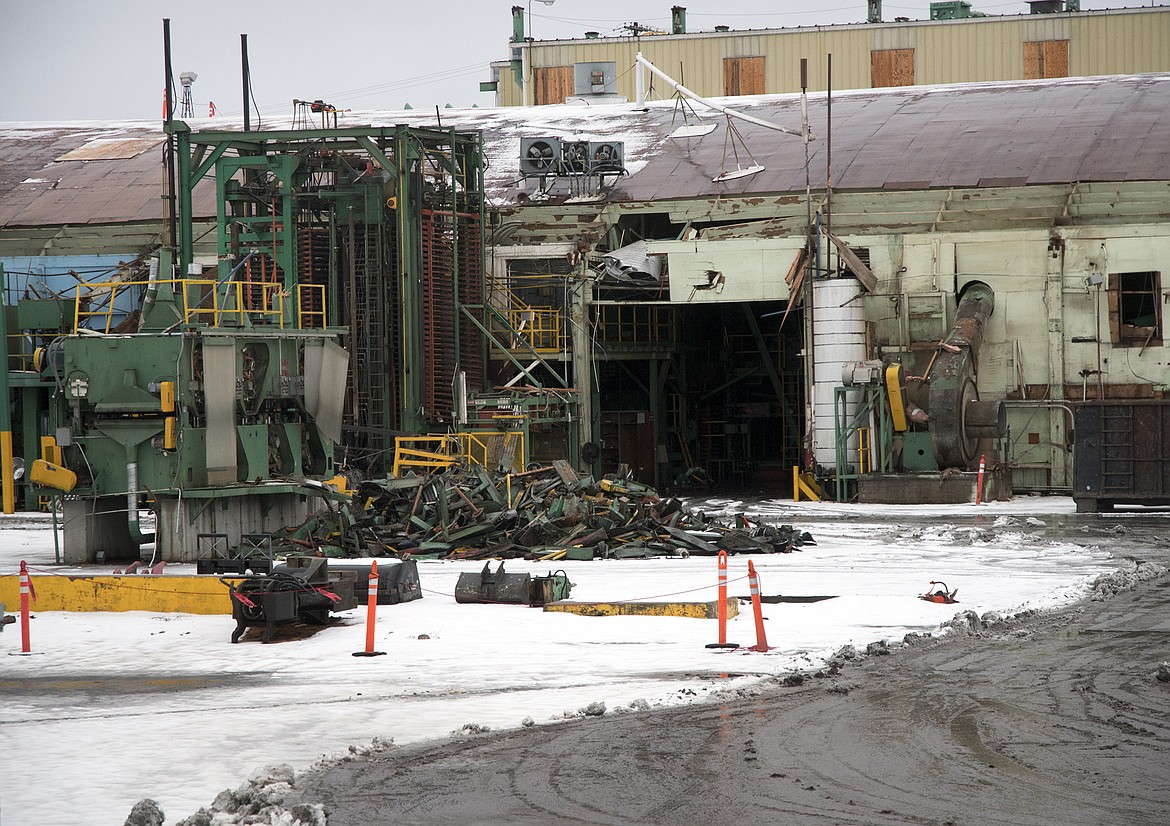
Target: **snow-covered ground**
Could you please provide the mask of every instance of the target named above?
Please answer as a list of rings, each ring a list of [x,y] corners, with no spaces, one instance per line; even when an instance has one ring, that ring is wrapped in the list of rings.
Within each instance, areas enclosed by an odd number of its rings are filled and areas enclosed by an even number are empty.
[[[208,804],[222,788],[235,787],[256,767],[285,761],[302,770],[320,759],[391,738],[398,744],[446,736],[468,725],[497,729],[554,722],[601,701],[609,713],[740,696],[772,684],[777,676],[821,665],[841,645],[900,640],[908,632],[934,632],[960,609],[1009,613],[1064,604],[1084,595],[1092,578],[1121,564],[1089,541],[1073,542],[1048,529],[1044,520],[1074,511],[1071,499],[1022,497],[983,506],[859,506],[781,501],[706,500],[702,508],[759,515],[812,532],[818,544],[787,555],[752,556],[765,595],[832,595],[832,600],[764,605],[769,654],[706,649],[717,637],[716,621],[669,617],[584,617],[517,606],[455,604],[453,593],[459,572],[482,569],[483,562],[419,562],[424,599],[378,610],[375,647],[387,656],[353,658],[365,645],[364,606],[309,637],[265,645],[249,639],[230,645],[234,623],[229,616],[36,612],[31,623],[32,656],[20,656],[19,624],[0,635],[0,819],[3,826],[120,824],[138,799],[156,798],[172,823]],[[552,563],[505,562],[509,573],[567,571],[574,600],[713,600],[716,593],[716,561],[709,557]],[[15,574],[22,558],[38,578],[78,571],[55,566],[49,522],[19,516],[0,523],[0,574]],[[729,622],[728,639],[746,646],[756,642],[751,608]],[[959,589],[957,607],[917,599],[932,579]],[[731,595],[747,595],[747,556],[730,559]],[[166,573],[193,573],[193,566],[175,566]]]

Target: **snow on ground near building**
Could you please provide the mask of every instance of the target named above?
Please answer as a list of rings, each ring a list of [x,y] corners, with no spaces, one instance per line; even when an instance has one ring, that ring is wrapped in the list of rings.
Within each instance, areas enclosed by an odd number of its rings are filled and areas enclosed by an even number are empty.
[[[301,771],[320,759],[388,737],[399,745],[446,736],[468,724],[498,729],[565,719],[591,703],[604,702],[609,712],[743,696],[794,670],[817,667],[841,645],[900,640],[908,632],[934,632],[960,609],[1009,613],[1064,604],[1085,594],[1091,578],[1120,564],[1103,549],[1064,540],[1045,529],[1042,519],[1075,510],[1069,499],[1024,497],[974,510],[973,505],[942,508],[719,500],[691,504],[732,513],[744,510],[812,532],[818,544],[790,554],[752,556],[765,595],[836,597],[816,602],[764,605],[770,653],[718,652],[704,647],[717,640],[716,621],[669,617],[584,617],[517,606],[455,604],[453,593],[459,572],[482,569],[483,562],[419,562],[424,599],[378,610],[375,647],[387,656],[355,658],[365,641],[364,606],[309,637],[264,645],[250,638],[230,645],[231,617],[163,614],[34,612],[30,633],[34,655],[20,656],[19,624],[0,634],[0,760],[0,822],[4,826],[120,823],[141,797],[158,799],[171,823],[189,815],[260,766],[287,761]],[[716,559],[692,557],[552,563],[506,561],[509,573],[567,571],[574,601],[715,599]],[[50,523],[20,515],[0,524],[0,574],[14,574],[24,558],[37,577],[76,571],[55,566]],[[936,605],[916,598],[933,578],[959,589],[957,606]],[[728,639],[746,646],[756,642],[751,608],[729,622]],[[747,596],[747,556],[730,559],[730,594]],[[174,565],[167,573],[193,573],[194,566]]]

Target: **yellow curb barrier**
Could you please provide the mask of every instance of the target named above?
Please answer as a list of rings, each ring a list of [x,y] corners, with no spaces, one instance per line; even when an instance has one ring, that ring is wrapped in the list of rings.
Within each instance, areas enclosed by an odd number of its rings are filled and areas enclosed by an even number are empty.
[[[717,619],[718,600],[713,600],[708,602],[579,602],[561,601],[544,604],[545,612],[562,612],[588,616],[612,616],[627,615],[683,617],[703,619]],[[739,612],[739,603],[737,598],[727,598],[727,617],[736,617]]]
[[[167,613],[215,614],[231,614],[232,610],[228,587],[216,577],[136,575],[102,576],[34,575],[31,581],[37,597],[30,607],[33,613],[40,611],[99,612],[145,611]],[[0,576],[0,600],[10,612],[19,604],[19,576]]]

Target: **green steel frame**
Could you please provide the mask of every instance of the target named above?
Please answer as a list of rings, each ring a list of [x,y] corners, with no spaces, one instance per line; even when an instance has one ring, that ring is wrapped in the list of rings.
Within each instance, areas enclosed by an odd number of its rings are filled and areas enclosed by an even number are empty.
[[[884,387],[880,385],[855,385],[834,387],[834,410],[836,471],[835,480],[837,501],[847,501],[851,498],[850,484],[861,477],[860,468],[855,472],[849,470],[848,444],[850,437],[861,427],[871,427],[871,413],[874,418],[871,432],[870,447],[876,451],[876,465],[870,472],[890,473],[893,465],[893,427]],[[850,394],[862,396],[854,413],[851,417],[848,412],[848,398]]]
[[[217,189],[219,280],[228,279],[243,247],[252,246],[269,253],[282,274],[286,291],[299,284],[297,253],[297,202],[310,178],[312,157],[359,155],[369,159],[393,194],[385,204],[365,198],[372,186],[336,187],[334,216],[355,210],[370,224],[392,223],[396,237],[394,270],[398,279],[398,307],[385,307],[388,316],[402,319],[401,339],[393,349],[400,354],[397,369],[402,377],[395,399],[386,398],[384,409],[396,413],[379,424],[385,430],[423,431],[428,426],[419,413],[423,409],[425,368],[431,355],[425,351],[422,329],[424,312],[421,275],[424,268],[421,226],[424,210],[449,218],[450,246],[454,275],[449,298],[456,318],[466,317],[483,330],[484,302],[461,302],[460,277],[480,279],[475,295],[485,294],[484,271],[461,274],[460,248],[466,220],[484,225],[482,136],[477,132],[403,126],[237,132],[217,131],[191,132],[186,124],[175,120],[169,127],[177,161],[178,266],[185,274],[194,260],[193,207],[195,187],[214,170]],[[248,186],[258,181],[272,193],[271,202],[253,215],[230,214],[231,203],[246,199]],[[461,324],[454,324],[454,353],[463,352]],[[340,317],[336,301],[331,301],[328,324],[337,324]],[[333,271],[327,290],[334,296],[340,275]],[[482,235],[478,244],[482,262]],[[481,355],[486,364],[486,344]]]

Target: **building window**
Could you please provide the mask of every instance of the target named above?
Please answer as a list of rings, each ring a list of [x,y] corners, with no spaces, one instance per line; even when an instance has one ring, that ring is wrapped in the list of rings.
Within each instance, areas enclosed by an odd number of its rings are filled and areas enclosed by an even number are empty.
[[[765,93],[765,56],[751,57],[723,58],[723,95],[728,96],[753,95]]]
[[[1024,79],[1040,79],[1069,77],[1068,63],[1069,40],[1050,40],[1024,42]]]
[[[915,85],[914,49],[871,50],[871,84],[873,88],[906,86]]]
[[[563,104],[568,97],[572,96],[574,91],[574,71],[572,66],[532,68],[533,96],[534,105],[557,104]]]
[[[1141,272],[1113,273],[1109,274],[1108,291],[1110,329],[1112,343],[1123,347],[1157,345],[1162,344],[1160,273],[1155,271]]]

